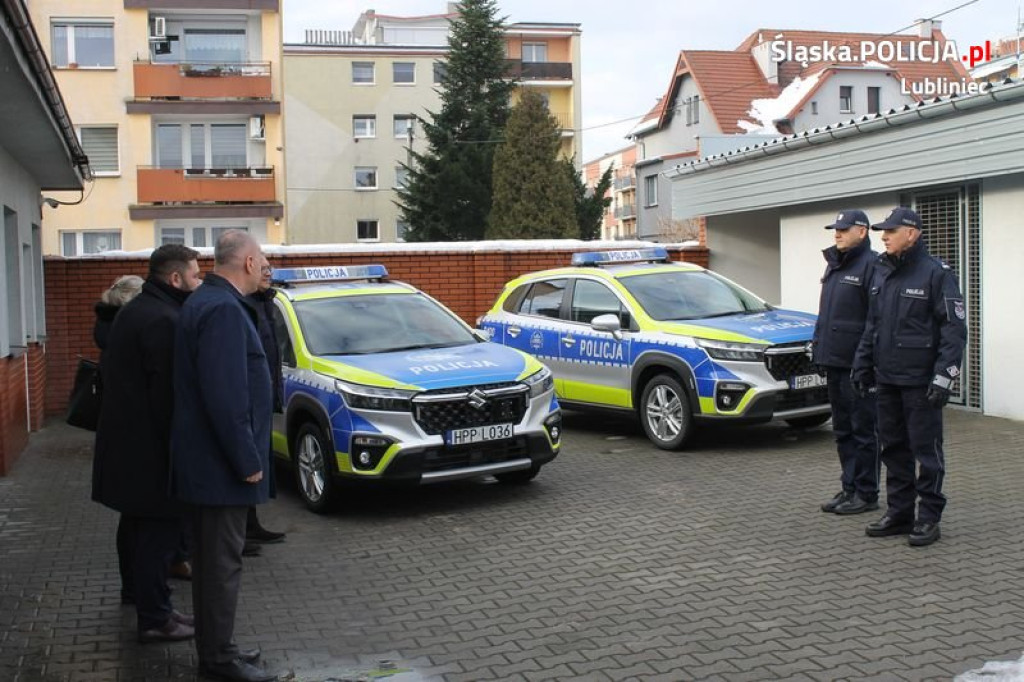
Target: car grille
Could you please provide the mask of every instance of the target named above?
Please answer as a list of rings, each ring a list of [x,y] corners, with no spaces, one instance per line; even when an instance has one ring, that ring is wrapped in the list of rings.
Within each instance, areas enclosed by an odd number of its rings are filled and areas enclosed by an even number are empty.
[[[424,392],[413,398],[413,413],[416,421],[426,434],[437,435],[452,429],[507,423],[518,424],[526,413],[529,389],[525,385],[513,382]],[[479,409],[471,404],[471,398],[478,390],[486,401]]]
[[[828,390],[824,387],[819,388],[798,390],[790,390],[784,391],[778,394],[777,401],[774,409],[778,412],[829,404]]]
[[[528,449],[525,437],[517,437],[510,440],[475,444],[467,446],[434,448],[423,451],[422,469],[423,473],[430,472],[443,471],[502,462],[528,457]]]
[[[775,380],[786,380],[794,376],[813,374],[824,376],[824,371],[812,362],[806,351],[806,342],[800,342],[791,344],[781,344],[770,347],[765,353],[765,366]]]

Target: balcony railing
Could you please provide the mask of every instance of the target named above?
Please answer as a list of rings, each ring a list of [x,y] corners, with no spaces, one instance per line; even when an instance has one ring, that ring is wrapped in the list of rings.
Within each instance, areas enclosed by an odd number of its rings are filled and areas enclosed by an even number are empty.
[[[572,80],[573,76],[572,69],[572,63],[556,62],[526,62],[514,59],[505,59],[507,74],[513,77],[525,80]]]
[[[563,131],[571,131],[574,129],[573,124],[573,117],[569,112],[555,111],[549,111],[550,115],[555,118],[558,123],[559,129]]]
[[[271,67],[270,62],[236,63],[175,63],[169,64],[138,61],[134,65],[134,93],[136,98],[216,99],[268,99],[272,98]]]
[[[635,187],[635,177],[631,175],[630,176],[616,177],[613,183],[614,189],[621,191]]]
[[[267,202],[276,200],[274,169],[270,167],[189,169],[179,168],[161,168],[142,166],[137,169],[137,189],[138,203],[157,203],[180,202],[190,203],[211,202]]]
[[[615,208],[615,217],[618,219],[622,219],[635,217],[636,213],[636,208],[634,204],[629,204],[621,206]]]

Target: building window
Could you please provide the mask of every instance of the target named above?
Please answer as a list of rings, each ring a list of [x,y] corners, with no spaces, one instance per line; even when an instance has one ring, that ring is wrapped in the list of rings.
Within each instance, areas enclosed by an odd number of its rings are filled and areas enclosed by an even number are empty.
[[[395,169],[395,188],[403,188],[407,187],[409,173],[408,169],[398,165]]]
[[[203,226],[187,228],[183,227],[162,227],[158,229],[157,241],[159,245],[170,244],[179,244],[195,248],[200,247],[214,246],[218,238],[225,232],[230,230],[249,231],[248,226],[242,225],[219,227]]]
[[[818,105],[817,101],[812,101],[811,104],[811,112],[814,116],[818,114]]]
[[[377,189],[377,167],[356,167],[355,172],[355,186],[357,190],[362,190]]]
[[[372,138],[376,137],[376,116],[358,115],[360,116],[353,116],[353,136],[356,138]]]
[[[880,87],[867,87],[867,109],[869,114],[877,114],[880,110]]]
[[[379,237],[378,220],[357,220],[357,239],[360,241],[379,241]]]
[[[700,99],[699,95],[694,95],[692,100],[693,112],[693,123],[698,125],[700,118],[699,114],[700,110]]]
[[[65,231],[61,233],[62,256],[73,256],[94,254],[121,249],[122,245],[120,231],[93,231],[71,232]]]
[[[852,86],[840,86],[840,96],[839,101],[840,113],[852,113],[853,109],[852,98],[853,90]]]
[[[530,43],[524,42],[522,46],[522,62],[527,63],[547,62],[547,43],[541,42],[536,42]]]
[[[441,84],[447,72],[447,65],[443,62],[433,62],[433,84]]]
[[[400,242],[405,242],[409,231],[409,227],[407,222],[400,220],[396,221],[396,240]]]
[[[408,115],[395,115],[393,119],[393,134],[395,138],[407,138],[410,136],[410,132],[414,131],[415,117]]]
[[[415,62],[393,62],[393,82],[396,84],[415,84]]]
[[[692,125],[693,123],[693,113],[692,98],[687,97],[684,101],[685,117],[685,122],[687,126]]]
[[[51,26],[51,47],[53,67],[97,68],[114,66],[114,34],[112,21],[73,20],[69,21],[54,21]]]
[[[645,206],[649,207],[658,205],[658,199],[657,192],[658,188],[657,183],[657,174],[653,175],[647,176],[644,179]]]
[[[89,164],[96,176],[114,176],[119,175],[118,130],[116,126],[78,127],[78,134],[83,150],[89,158]]]
[[[375,75],[374,62],[352,62],[352,82],[355,84],[375,84]]]
[[[156,163],[159,168],[220,169],[248,169],[248,127],[243,123],[192,124],[162,123],[157,125],[155,133]]]
[[[217,64],[238,64],[247,61],[246,33],[244,28],[231,29],[225,28],[185,28],[184,33],[184,49],[185,59],[189,62],[196,62],[209,68]]]

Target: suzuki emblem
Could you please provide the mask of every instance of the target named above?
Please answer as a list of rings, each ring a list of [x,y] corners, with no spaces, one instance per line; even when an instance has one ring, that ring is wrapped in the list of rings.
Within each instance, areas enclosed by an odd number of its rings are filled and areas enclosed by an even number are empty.
[[[487,396],[479,389],[474,389],[468,396],[468,401],[469,405],[478,410],[482,410],[487,406],[488,400]]]

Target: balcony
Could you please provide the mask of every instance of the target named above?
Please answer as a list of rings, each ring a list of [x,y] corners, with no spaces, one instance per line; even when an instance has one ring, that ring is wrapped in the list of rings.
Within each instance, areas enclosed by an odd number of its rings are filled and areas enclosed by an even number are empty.
[[[137,199],[140,204],[232,202],[261,203],[276,201],[274,169],[270,167],[197,169],[140,167],[137,171]]]
[[[574,131],[572,114],[568,112],[556,111],[549,111],[549,113],[558,123],[559,129],[564,132],[570,132]]]
[[[627,204],[615,208],[615,217],[618,219],[628,219],[636,216],[636,209],[635,204]]]
[[[171,3],[166,0],[124,0],[125,9],[145,8],[162,10],[172,6],[174,9],[227,10],[245,11],[258,10],[280,12],[280,0],[175,0]]]
[[[507,75],[515,78],[525,80],[573,80],[572,63],[554,62],[526,62],[514,59],[505,59]]]
[[[616,177],[613,182],[614,189],[618,191],[624,191],[635,187],[635,177],[631,175],[628,176]]]
[[[193,99],[251,99],[268,100],[272,98],[271,67],[270,62],[240,63],[186,63],[166,64],[137,61],[134,65],[134,94],[136,98],[186,100]]]

